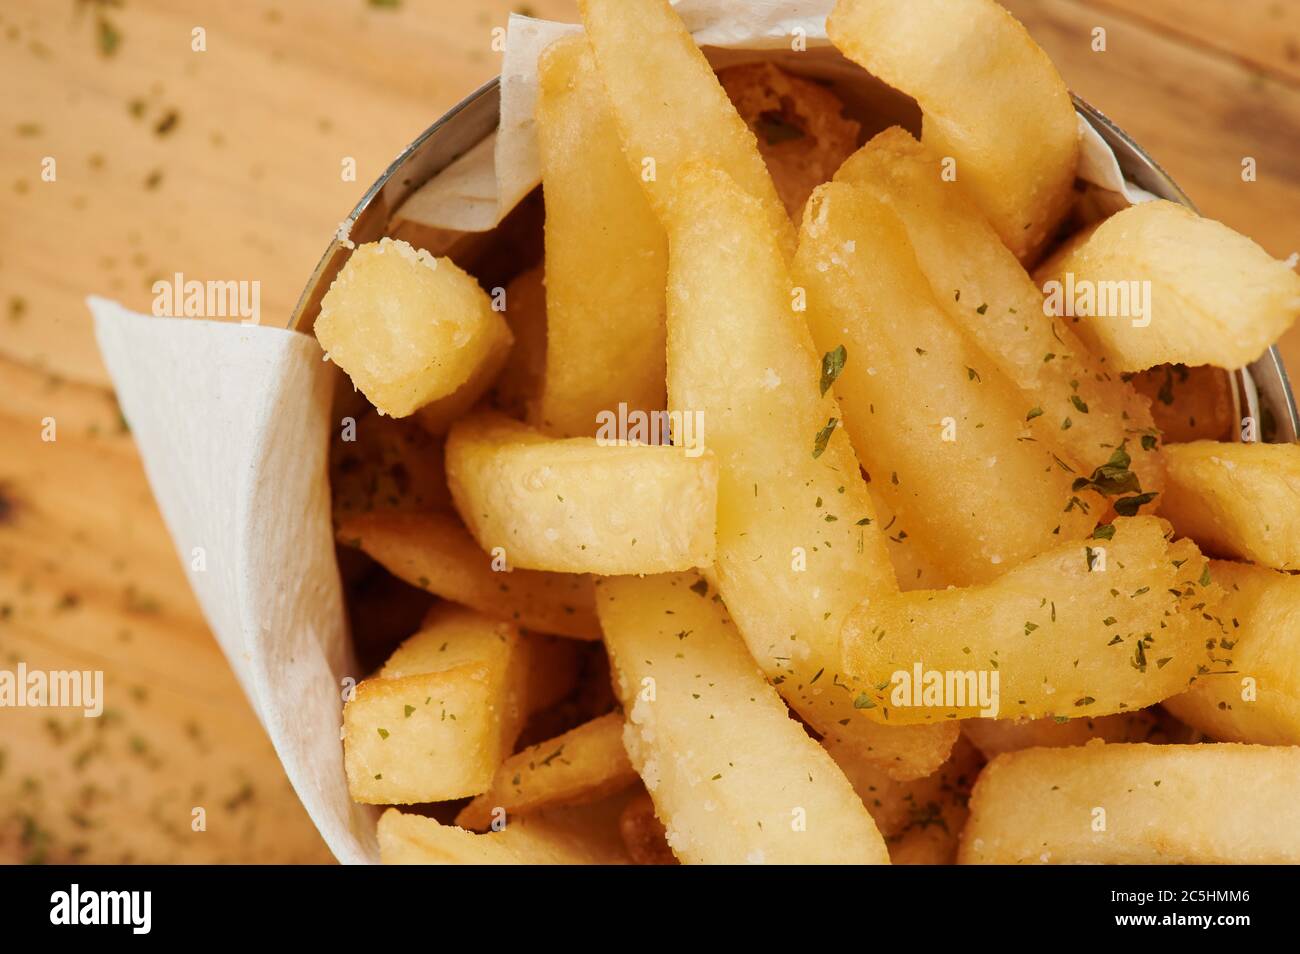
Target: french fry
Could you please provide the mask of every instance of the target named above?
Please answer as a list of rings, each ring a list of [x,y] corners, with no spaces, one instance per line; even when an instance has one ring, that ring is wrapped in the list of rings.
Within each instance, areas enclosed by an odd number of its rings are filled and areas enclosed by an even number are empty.
[[[829,755],[795,721],[753,661],[720,602],[710,598],[702,578],[681,574],[639,578],[618,577],[599,580],[596,601],[627,720],[624,739],[629,757],[646,784],[677,859],[687,863],[889,863],[885,845],[865,808]]]
[[[769,61],[725,67],[717,72],[719,82],[747,126],[755,133],[758,147],[778,193],[791,219],[797,222],[813,189],[830,178],[857,146],[860,124],[844,115],[844,103],[833,92],[817,82],[788,73]]]
[[[1051,715],[1092,716],[1141,708],[1182,692],[1200,668],[1216,661],[1204,644],[1224,633],[1224,623],[1216,614],[1221,591],[1209,574],[1207,562],[1189,540],[1168,543],[1163,521],[1146,516],[1116,520],[1112,540],[1068,544],[1025,562],[991,583],[960,589],[910,592],[869,598],[845,621],[845,666],[868,687],[869,716],[895,725],[981,716],[1002,719]]]
[[[1169,483],[1159,510],[1180,534],[1191,537],[1208,552],[1218,556],[1248,560],[1282,570],[1300,570],[1300,446],[1289,444],[1195,442],[1169,446],[1165,453]]]
[[[482,551],[454,514],[374,511],[347,515],[339,519],[335,536],[342,543],[362,550],[396,576],[410,584],[490,615],[539,632],[593,641],[601,638],[589,576],[522,570],[494,572],[491,557]]]
[[[959,738],[948,760],[931,775],[911,781],[897,781],[850,749],[833,742],[826,743],[827,750],[848,778],[885,838],[893,864],[954,864],[959,836],[968,814],[967,801],[983,761],[978,750],[968,741]]]
[[[670,408],[707,423],[707,442],[719,463],[716,582],[754,658],[790,705],[823,735],[848,738],[896,772],[927,774],[942,762],[956,735],[951,729],[932,729],[906,740],[879,730],[853,704],[863,693],[843,675],[838,631],[843,617],[866,593],[895,589],[890,559],[853,451],[837,423],[842,417],[832,395],[819,383],[818,358],[807,330],[792,307],[791,279],[760,205],[721,171],[694,165],[678,174],[665,218],[670,240],[668,379]],[[833,375],[834,355],[830,355],[826,374]]]
[[[1039,288],[960,187],[944,180],[941,163],[906,131],[896,126],[879,134],[842,165],[835,179],[863,186],[895,212],[906,229],[917,262],[946,313],[1024,394],[1025,415],[1040,438],[1063,446],[1071,459],[1091,470],[1127,441],[1141,492],[1161,492],[1164,472],[1157,452],[1159,436],[1148,400],[1088,352],[1067,322],[1044,314],[1044,299]]]
[[[600,412],[617,410],[621,403],[643,414],[663,409],[665,402],[665,333],[664,294],[667,264],[666,237],[624,155],[606,94],[585,36],[564,37],[547,48],[541,59],[538,131],[546,208],[545,233],[547,335],[546,369],[540,407],[540,424],[546,432],[564,437],[593,436]]]
[[[526,748],[507,758],[497,769],[490,788],[467,805],[456,818],[456,825],[471,829],[484,829],[491,823],[498,809],[510,816],[529,813],[548,806],[594,801],[630,787],[638,779],[623,747],[623,717],[621,712],[614,712],[582,725],[557,737]]]
[[[1223,369],[1209,366],[1161,365],[1129,376],[1130,383],[1141,394],[1149,399],[1154,424],[1162,433],[1162,440],[1172,443],[1186,443],[1198,440],[1228,441],[1236,431],[1230,376]]]
[[[1235,369],[1256,359],[1291,326],[1300,311],[1300,276],[1251,240],[1174,202],[1159,200],[1128,207],[1107,219],[1084,241],[1056,254],[1034,273],[1055,313],[1073,318],[1076,332],[1096,352],[1106,356],[1113,371],[1140,371],[1162,364],[1211,365]]]
[[[900,219],[862,187],[840,181],[817,189],[805,215],[794,271],[795,282],[807,292],[807,319],[819,351],[845,355],[834,391],[844,411],[844,426],[873,485],[926,561],[953,585],[989,581],[1014,565],[1065,540],[1082,538],[1090,533],[1103,507],[1100,497],[1086,488],[1072,489],[1083,475],[1043,440],[1033,439],[1025,420],[1033,413],[1016,387],[951,324],[919,268]]]
[[[1219,639],[1217,654],[1226,660],[1229,672],[1199,675],[1189,691],[1165,701],[1164,707],[1179,719],[1217,740],[1275,745],[1300,745],[1300,578],[1262,567],[1217,561],[1211,561],[1211,573],[1226,593],[1220,614],[1229,622],[1229,633]]]
[[[935,155],[954,159],[956,178],[984,212],[1006,245],[1024,263],[1033,259],[1069,209],[1078,156],[1077,118],[1069,92],[1051,61],[1018,21],[992,0],[839,0],[827,21],[827,32],[835,47],[876,76],[916,99],[923,112],[923,139]]]
[[[1030,749],[997,757],[981,773],[970,802],[971,814],[962,835],[959,862],[965,864],[1271,864],[1300,862],[1300,801],[1294,797],[1300,786],[1300,748],[1225,744],[1169,745],[1091,743],[1080,748]]]
[[[480,546],[490,552],[500,549],[511,567],[579,573],[630,574],[682,570],[713,563],[717,497],[717,464],[704,449],[623,443],[603,445],[595,438],[550,439],[539,432],[499,414],[485,412],[459,421],[447,439],[446,454],[448,484],[456,507]]]
[[[379,818],[378,836],[381,859],[384,864],[514,865],[525,864],[549,865],[622,864],[628,861],[625,851],[602,840],[597,832],[542,816],[514,820],[502,831],[477,834],[455,826],[442,824],[432,818],[406,813],[390,808]]]
[[[1166,743],[1190,740],[1170,738],[1168,724],[1171,720],[1160,718],[1152,708],[1093,717],[1071,718],[1065,716],[1022,720],[990,719],[969,719],[962,722],[962,734],[976,746],[986,759],[991,759],[1001,754],[1036,747],[1060,747],[1081,746],[1095,739],[1110,743]]]
[[[472,378],[482,364],[496,360],[513,340],[510,331],[477,282],[448,259],[438,259],[399,240],[386,238],[356,247],[324,297],[314,331],[324,351],[382,413],[405,418],[419,408],[451,394]]]
[[[517,276],[507,284],[504,317],[516,342],[509,353],[505,366],[496,380],[491,396],[491,403],[493,407],[513,417],[530,422],[536,421],[545,372],[547,328],[546,297],[543,266],[539,265]]]
[[[352,799],[371,804],[407,804],[454,799],[486,791],[524,721],[526,675],[522,663],[519,631],[515,626],[448,603],[433,607],[420,630],[398,648],[376,677],[360,682],[344,708],[344,760]]]
[[[725,171],[760,207],[768,233],[774,235],[787,257],[794,252],[794,230],[759,151],[755,135],[735,110],[709,64],[667,0],[581,0],[578,7],[617,121],[626,157],[660,219],[665,215],[678,169],[690,162],[707,162]]]
[[[471,410],[489,390],[499,377],[513,349],[513,338],[499,337],[493,344],[492,348],[471,373],[468,379],[448,395],[424,405],[414,412],[413,419],[426,431],[436,437],[445,436],[453,422]]]

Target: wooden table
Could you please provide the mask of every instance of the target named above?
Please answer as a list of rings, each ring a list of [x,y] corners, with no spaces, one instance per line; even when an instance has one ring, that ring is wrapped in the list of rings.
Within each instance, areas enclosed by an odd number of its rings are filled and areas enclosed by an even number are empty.
[[[108,705],[103,719],[38,709],[0,711],[0,861],[329,861],[203,621],[152,500],[136,452],[100,364],[83,298],[97,292],[148,312],[153,281],[181,271],[188,279],[259,279],[265,323],[287,315],[332,230],[394,155],[436,116],[500,69],[492,37],[513,6],[503,0],[239,0],[126,0],[122,7],[72,0],[6,0],[0,13],[0,339],[0,668],[103,669]],[[1254,237],[1279,258],[1300,248],[1300,5],[1274,0],[1013,0],[1008,3],[1055,60],[1073,89],[1114,118],[1162,162],[1205,212]],[[572,20],[572,0],[533,0],[535,14]],[[1257,159],[1258,181],[1242,182],[1241,162]],[[1300,368],[1300,335],[1286,342],[1292,368]],[[43,158],[55,158],[55,181],[41,180]],[[57,441],[41,440],[45,418],[55,419]],[[1106,29],[1106,52],[1092,51],[1096,27]],[[194,832],[190,821],[201,806],[207,830]],[[348,159],[356,160],[355,181],[340,175]],[[207,49],[193,49],[200,28]]]

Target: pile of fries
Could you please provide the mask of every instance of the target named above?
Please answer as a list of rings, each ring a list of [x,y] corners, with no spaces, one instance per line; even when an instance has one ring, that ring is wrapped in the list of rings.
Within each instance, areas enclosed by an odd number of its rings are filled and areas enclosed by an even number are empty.
[[[1261,422],[1235,420],[1223,371],[1255,360],[1300,313],[1300,277],[1246,238],[1167,201],[1143,202],[1096,224],[1080,219],[1077,116],[1062,78],[1019,23],[991,0],[839,0],[826,29],[839,52],[920,105],[920,138],[896,126],[869,138],[827,87],[763,62],[714,72],[666,0],[583,0],[584,33],[560,38],[542,54],[537,119],[545,202],[544,261],[490,294],[454,262],[388,238],[356,249],[324,299],[315,334],[365,399],[333,453],[335,517],[358,652],[375,669],[344,706],[343,748],[352,798],[386,807],[377,832],[384,861],[427,863],[781,863],[1300,862],[1300,577],[1300,447],[1259,442]]]

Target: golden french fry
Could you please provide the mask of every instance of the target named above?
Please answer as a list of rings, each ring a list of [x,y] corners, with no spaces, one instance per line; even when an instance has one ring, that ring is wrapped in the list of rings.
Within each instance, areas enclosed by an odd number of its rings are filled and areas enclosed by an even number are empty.
[[[448,259],[438,259],[399,240],[385,238],[356,247],[325,295],[313,330],[330,359],[346,372],[375,407],[389,416],[403,417],[436,400],[449,396],[468,381],[482,365],[498,359],[512,341],[511,332],[475,280]]]
[[[519,630],[515,626],[451,604],[440,604],[431,610],[420,630],[396,650],[377,676],[360,682],[344,708],[344,753],[350,793],[355,801],[376,804],[408,804],[453,799],[484,792],[513,743],[524,718],[526,676],[522,658]]]
[[[1220,612],[1230,631],[1219,639],[1216,654],[1227,666],[1229,671],[1201,674],[1188,692],[1164,701],[1164,707],[1179,719],[1218,740],[1276,745],[1300,745],[1300,577],[1261,567],[1212,560],[1211,573],[1226,593]]]
[[[494,571],[491,557],[482,551],[454,514],[373,511],[346,515],[339,519],[335,537],[345,545],[357,547],[405,582],[490,615],[542,633],[592,640],[601,638],[589,576],[522,570]]]
[[[446,444],[447,478],[456,507],[477,541],[487,551],[502,550],[509,565],[529,569],[579,573],[630,574],[682,570],[713,563],[717,497],[717,466],[712,455],[700,448],[619,443],[603,445],[594,438],[551,439],[524,425],[496,413],[481,413],[457,422]]]
[[[378,835],[381,859],[384,864],[478,864],[519,865],[622,864],[628,861],[625,850],[600,837],[599,833],[568,822],[540,816],[512,820],[503,831],[477,834],[455,826],[442,824],[432,818],[406,813],[390,808],[379,818]]]
[[[885,838],[893,864],[954,864],[959,836],[967,817],[967,800],[983,762],[978,751],[969,741],[959,738],[946,762],[930,775],[912,781],[897,781],[850,749],[833,742],[825,743],[827,750],[848,778]]]
[[[497,810],[513,815],[530,813],[545,807],[594,801],[627,788],[637,781],[637,775],[623,748],[623,716],[621,712],[613,712],[581,725],[557,737],[528,747],[507,758],[497,769],[490,788],[467,805],[456,818],[456,825],[472,829],[487,828]]]
[[[658,216],[664,217],[678,169],[692,161],[705,161],[723,170],[760,206],[766,227],[788,256],[794,250],[794,230],[760,154],[755,136],[735,110],[709,64],[667,0],[581,0],[579,10],[614,112],[628,162],[640,180]]]
[[[837,49],[881,79],[916,99],[923,112],[923,139],[935,154],[950,161],[958,183],[973,197],[1008,247],[1023,262],[1034,258],[1069,209],[1078,156],[1078,122],[1069,91],[1049,58],[1016,19],[992,0],[839,0],[827,21],[827,33]]]
[[[970,802],[970,817],[961,836],[960,864],[1271,864],[1300,862],[1300,748],[1225,744],[1165,745],[1092,743],[1079,748],[1029,749],[997,757],[981,773]]]
[[[1248,560],[1283,570],[1300,570],[1300,446],[1289,444],[1195,442],[1168,446],[1165,454],[1169,483],[1159,509],[1179,533],[1197,541],[1206,551],[1219,556]]]
[[[444,436],[456,420],[470,411],[489,390],[499,377],[513,349],[513,338],[501,337],[496,340],[488,353],[473,370],[468,379],[450,394],[424,405],[414,412],[413,418],[425,431],[437,437]]]
[[[794,267],[795,282],[807,292],[807,318],[819,351],[845,356],[834,389],[844,411],[844,425],[876,491],[898,518],[889,535],[903,533],[948,583],[963,584],[990,580],[1016,564],[1055,545],[1090,533],[1103,507],[1091,484],[1074,491],[1074,483],[1087,479],[1049,445],[1029,433],[1025,398],[990,360],[953,327],[920,270],[898,217],[862,187],[841,181],[818,188],[808,206]]]
[[[1235,369],[1255,360],[1290,327],[1300,312],[1300,276],[1244,235],[1173,202],[1158,200],[1133,205],[1108,218],[1087,239],[1056,254],[1034,273],[1054,313],[1072,318],[1078,335],[1116,371],[1140,371],[1162,364],[1211,365]]]
[[[585,36],[559,39],[544,52],[541,62],[538,131],[546,208],[545,233],[547,336],[546,370],[540,406],[540,426],[549,433],[564,437],[593,436],[599,415],[625,404],[629,411],[647,413],[663,409],[665,402],[665,331],[664,298],[667,263],[666,237],[623,153],[609,103]]]
[[[1144,516],[1116,520],[1112,539],[1066,544],[1025,562],[991,583],[966,588],[872,596],[845,621],[845,666],[868,687],[869,715],[895,725],[964,718],[1012,718],[1050,715],[1091,716],[1141,708],[1182,692],[1202,666],[1213,666],[1214,654],[1206,652],[1205,642],[1225,634],[1225,624],[1216,614],[1221,591],[1209,574],[1207,562],[1188,539],[1168,543],[1164,521]]]
[[[1161,719],[1154,709],[1143,709],[1135,711],[1092,717],[1071,718],[1067,716],[1019,720],[970,718],[962,722],[962,734],[972,742],[987,760],[1008,752],[1037,747],[1058,747],[1081,746],[1094,739],[1110,743],[1165,743],[1190,740],[1183,738],[1172,738],[1169,718]]]
[[[889,863],[884,842],[857,795],[830,757],[791,716],[775,690],[764,679],[720,603],[710,597],[702,577],[679,575],[605,578],[597,583],[597,605],[627,721],[624,738],[628,755],[642,778],[668,831],[668,841],[679,860],[689,863]]]
[[[837,368],[834,354],[823,358],[827,388],[819,382],[818,355],[794,305],[790,276],[760,205],[721,171],[692,165],[678,174],[665,218],[670,237],[668,382],[670,405],[685,421],[698,419],[707,426],[705,442],[719,462],[716,582],[753,656],[790,704],[823,735],[848,738],[896,771],[926,774],[942,762],[956,735],[951,729],[935,729],[905,741],[880,731],[853,705],[863,693],[843,674],[838,636],[843,616],[868,592],[894,590],[893,569],[856,459],[838,424],[842,415],[827,387]]]
[[[1148,400],[1088,352],[1067,322],[1044,314],[1044,295],[961,188],[945,180],[940,162],[902,128],[894,127],[876,136],[840,167],[835,180],[861,185],[896,212],[905,228],[918,264],[946,313],[1023,393],[1024,416],[1038,437],[1063,446],[1071,459],[1090,470],[1107,460],[1113,450],[1127,442],[1140,493],[1163,490],[1163,467],[1158,454],[1159,436]]]
[[[718,80],[743,120],[756,135],[757,145],[788,215],[797,222],[813,189],[830,178],[857,146],[860,124],[844,115],[845,105],[833,92],[817,82],[786,72],[769,61],[731,66],[718,70]]]

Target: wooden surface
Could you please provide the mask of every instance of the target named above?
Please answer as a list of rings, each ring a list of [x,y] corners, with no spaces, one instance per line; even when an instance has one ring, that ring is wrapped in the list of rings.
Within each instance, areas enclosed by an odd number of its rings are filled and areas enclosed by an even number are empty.
[[[203,621],[151,498],[135,450],[109,391],[82,299],[95,292],[148,312],[153,281],[180,271],[188,278],[261,281],[263,324],[283,322],[333,229],[395,154],[440,113],[500,69],[492,32],[516,5],[500,0],[402,0],[389,8],[367,0],[124,0],[121,6],[75,0],[4,0],[0,5],[0,314],[0,668],[103,669],[109,714],[96,721],[65,710],[0,710],[0,861],[329,861]],[[1207,214],[1249,234],[1280,258],[1300,249],[1300,4],[1276,0],[1012,0],[1008,4],[1052,56],[1072,88],[1122,125],[1159,160]],[[572,0],[533,0],[528,10],[571,20]],[[1286,347],[1293,370],[1300,367],[1300,337],[1293,331]],[[1244,156],[1258,160],[1258,182],[1241,182]],[[42,418],[57,420],[57,441],[41,441]],[[1092,30],[1107,29],[1107,52],[1092,52]],[[57,179],[41,181],[42,158],[55,158]],[[195,807],[206,809],[206,832],[190,829]],[[206,52],[190,48],[196,26],[206,31]],[[355,182],[339,174],[349,156],[357,162]]]

